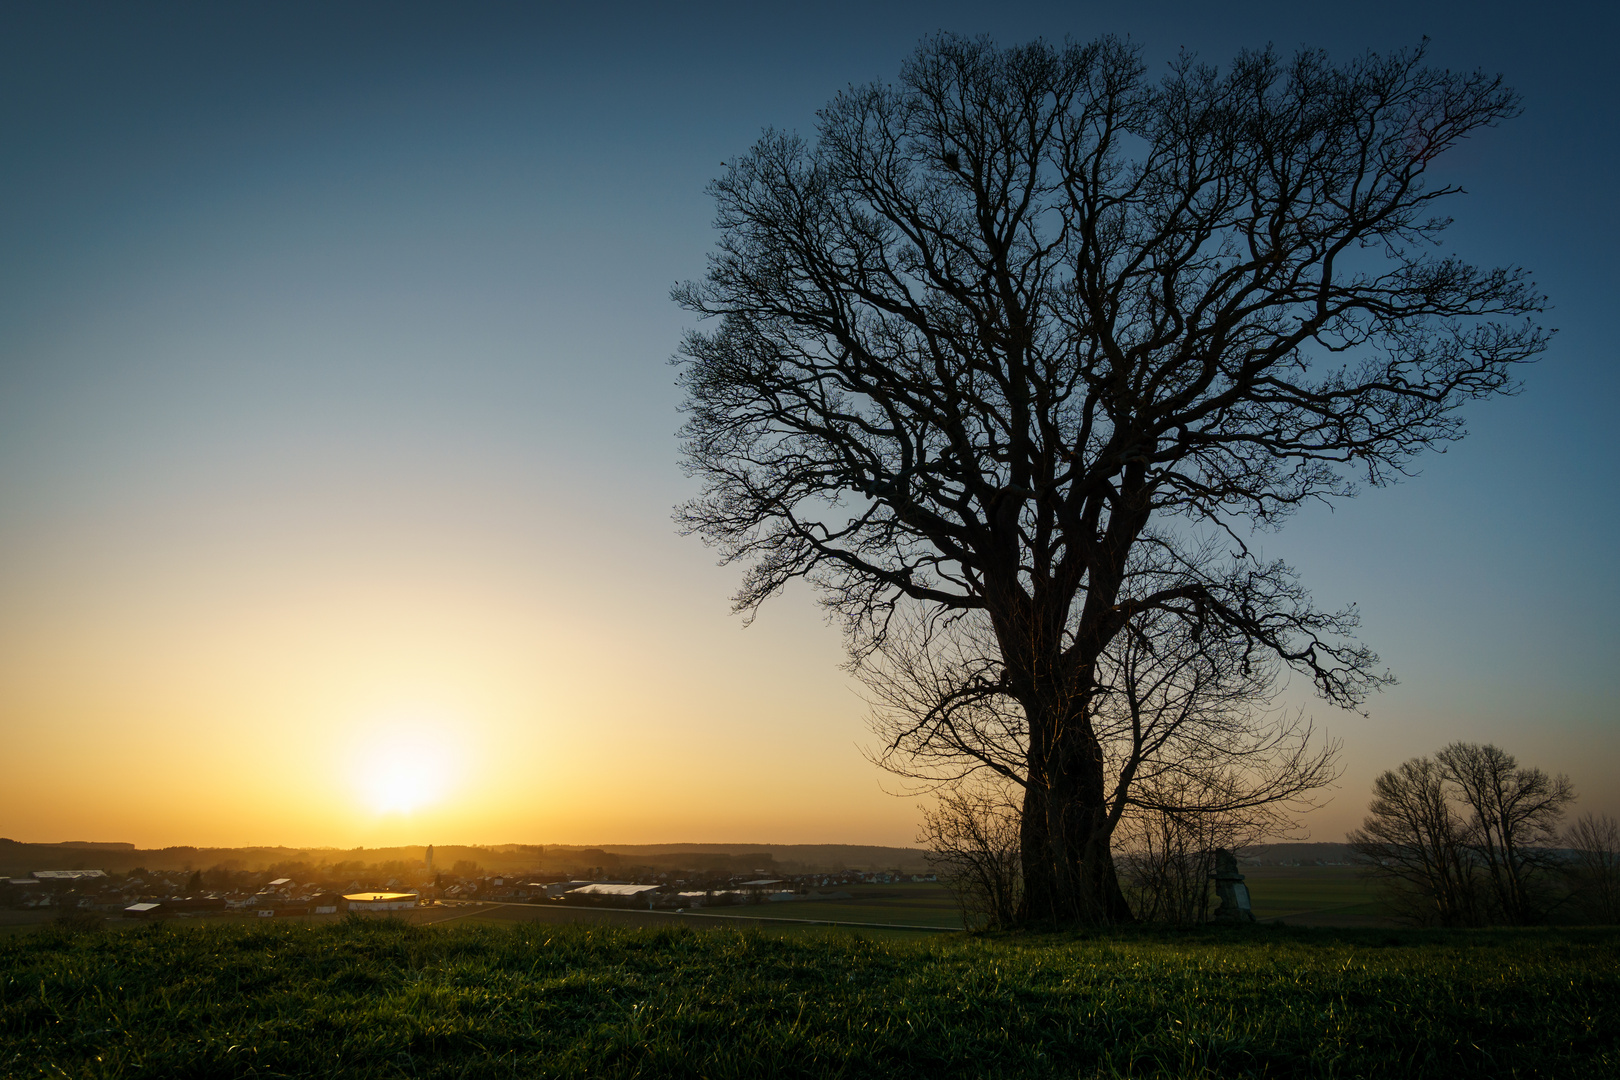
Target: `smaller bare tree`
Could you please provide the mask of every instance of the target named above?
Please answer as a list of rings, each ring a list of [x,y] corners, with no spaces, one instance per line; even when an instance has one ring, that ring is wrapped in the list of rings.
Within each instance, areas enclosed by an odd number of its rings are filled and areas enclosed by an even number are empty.
[[[1514,756],[1496,746],[1456,742],[1437,753],[1438,764],[1470,812],[1465,841],[1485,873],[1497,919],[1518,926],[1544,919],[1550,905],[1550,873],[1554,857],[1549,847],[1558,839],[1558,826],[1576,794],[1567,775],[1549,775],[1539,768],[1519,766]]]
[[[1197,828],[1197,821],[1170,811],[1132,816],[1120,830],[1122,844],[1118,858],[1122,886],[1134,913],[1142,922],[1188,924],[1207,921],[1209,909],[1210,875],[1213,871],[1213,851]]]
[[[1121,881],[1136,918],[1150,923],[1198,924],[1208,920],[1215,848],[1223,845],[1217,836],[1225,831],[1208,816],[1181,813],[1167,807],[1126,816],[1116,834],[1119,840]]]
[[[1620,822],[1608,815],[1596,816],[1589,813],[1576,820],[1565,835],[1564,844],[1573,851],[1574,859],[1564,868],[1571,887],[1571,899],[1581,916],[1592,923],[1620,924]]]
[[[1418,757],[1382,774],[1374,781],[1374,796],[1362,828],[1350,832],[1348,842],[1369,873],[1383,882],[1387,899],[1398,916],[1422,925],[1460,926],[1477,922],[1478,914],[1473,860],[1465,844],[1466,825],[1451,803],[1443,768],[1430,757]]]
[[[1217,849],[1236,851],[1269,838],[1288,835],[1296,826],[1293,812],[1302,808],[1298,803],[1277,801],[1233,807],[1225,796],[1235,785],[1217,774],[1194,780],[1185,776],[1143,785],[1130,812],[1123,817],[1117,835],[1122,882],[1136,916],[1143,921],[1187,925],[1207,922],[1211,916],[1212,884]]]
[[[998,929],[1013,925],[1017,915],[1021,886],[1018,806],[1008,786],[982,779],[942,789],[934,810],[925,809],[919,842],[928,849],[927,861],[955,896],[968,929]]]

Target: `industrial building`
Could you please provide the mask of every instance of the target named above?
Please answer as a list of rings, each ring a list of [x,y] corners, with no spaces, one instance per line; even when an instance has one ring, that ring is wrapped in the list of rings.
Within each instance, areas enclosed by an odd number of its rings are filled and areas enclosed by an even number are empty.
[[[659,892],[662,886],[613,883],[593,883],[569,890],[561,895],[564,902],[600,904],[610,906],[651,906],[652,894]]]
[[[343,899],[350,912],[377,912],[415,909],[419,904],[419,894],[412,892],[363,892],[345,895]]]

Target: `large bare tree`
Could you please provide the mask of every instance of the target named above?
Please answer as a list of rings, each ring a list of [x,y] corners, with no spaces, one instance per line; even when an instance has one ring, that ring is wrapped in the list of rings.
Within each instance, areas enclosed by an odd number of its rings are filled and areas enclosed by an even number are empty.
[[[716,324],[686,337],[677,360],[686,394],[685,461],[705,487],[678,519],[748,569],[735,603],[749,611],[799,576],[816,582],[860,657],[881,641],[897,600],[983,615],[997,646],[995,677],[1019,703],[1026,722],[1021,843],[1024,919],[1099,922],[1130,918],[1110,857],[1105,756],[1094,722],[1099,659],[1132,620],[1149,611],[1215,626],[1312,677],[1329,701],[1354,706],[1377,680],[1372,655],[1343,637],[1349,619],[1313,610],[1286,569],[1253,559],[1240,538],[1307,502],[1394,478],[1417,452],[1461,436],[1460,404],[1509,389],[1512,368],[1544,349],[1539,297],[1519,269],[1481,269],[1436,251],[1453,185],[1426,183],[1430,163],[1458,141],[1515,113],[1516,97],[1495,77],[1430,70],[1417,50],[1335,64],[1321,53],[1244,53],[1221,71],[1184,58],[1153,80],[1134,49],[1115,40],[1006,48],[946,35],[924,42],[893,84],[850,88],[822,110],[815,139],[769,131],[714,184],[720,239],[705,280],[677,289],[678,301]],[[1130,576],[1133,554],[1151,542],[1172,562],[1198,528],[1228,530],[1236,556],[1216,574],[1188,556],[1179,575]]]

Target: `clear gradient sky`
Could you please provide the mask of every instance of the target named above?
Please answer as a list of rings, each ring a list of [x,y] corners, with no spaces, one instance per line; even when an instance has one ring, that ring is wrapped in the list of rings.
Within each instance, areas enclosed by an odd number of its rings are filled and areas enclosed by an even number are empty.
[[[738,574],[670,525],[669,510],[692,490],[677,466],[678,395],[666,362],[689,318],[667,299],[673,282],[700,276],[714,237],[704,185],[768,126],[810,130],[815,110],[846,84],[893,77],[920,37],[941,28],[1002,41],[1129,34],[1158,66],[1184,46],[1220,63],[1244,46],[1322,46],[1338,57],[1431,41],[1435,64],[1502,72],[1525,96],[1523,117],[1462,147],[1442,170],[1467,186],[1448,245],[1474,261],[1525,264],[1554,301],[1558,338],[1519,396],[1472,409],[1472,436],[1403,485],[1300,516],[1266,546],[1296,564],[1323,604],[1360,603],[1365,639],[1401,678],[1360,717],[1315,704],[1316,719],[1345,743],[1343,782],[1309,829],[1329,841],[1360,820],[1374,773],[1460,737],[1491,742],[1575,780],[1585,809],[1620,812],[1620,482],[1615,349],[1620,18],[1601,4],[864,3],[586,5],[4,4],[0,16],[0,834],[22,840],[125,840],[148,845],[697,841],[911,843],[919,815],[861,755],[865,707],[840,667],[841,643],[804,588],[768,606],[750,629],[727,611]]]

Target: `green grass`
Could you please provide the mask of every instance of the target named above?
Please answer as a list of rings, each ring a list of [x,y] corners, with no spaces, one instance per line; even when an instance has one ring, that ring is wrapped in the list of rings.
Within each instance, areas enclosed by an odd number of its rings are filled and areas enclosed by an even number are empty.
[[[851,896],[848,900],[812,900],[764,905],[759,914],[771,917],[881,924],[897,924],[962,929],[961,911],[950,891],[942,885],[931,883],[903,883],[871,886],[862,885],[843,887]],[[754,906],[735,910],[740,914],[755,911]],[[732,909],[716,908],[716,913],[726,913]]]
[[[877,941],[831,932],[815,937],[748,932],[525,923],[433,929],[359,918],[334,925],[176,925],[72,935],[50,928],[0,941],[0,1076],[101,1077],[756,1077],[1429,1076],[1610,1077],[1620,1074],[1620,933],[1596,931],[1366,932],[1264,928],[1071,936],[934,936],[918,942]]]
[[[1378,893],[1378,886],[1356,867],[1267,867],[1244,869],[1256,916],[1261,919],[1278,918],[1305,924],[1319,924],[1385,922],[1388,913]]]

